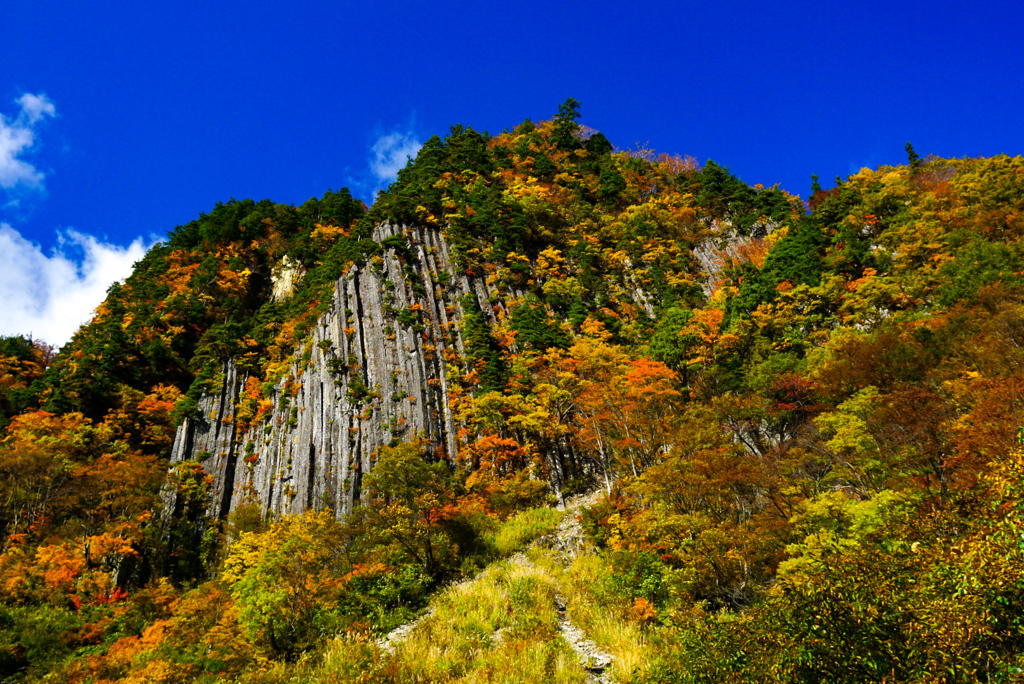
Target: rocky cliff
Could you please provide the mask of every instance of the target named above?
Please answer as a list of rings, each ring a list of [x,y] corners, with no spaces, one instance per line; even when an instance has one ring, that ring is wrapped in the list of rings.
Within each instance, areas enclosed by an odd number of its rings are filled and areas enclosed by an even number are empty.
[[[237,427],[236,412],[246,379],[230,362],[222,366],[218,391],[201,397],[196,414],[178,427],[171,461],[199,460],[213,480],[213,512],[223,517],[242,501],[251,500],[276,514],[289,514],[325,504],[344,516],[359,498],[360,476],[371,468],[374,451],[393,440],[424,435],[437,453],[455,454],[456,424],[449,402],[448,363],[461,362],[465,350],[460,326],[466,294],[492,320],[508,304],[479,277],[458,273],[441,231],[381,223],[372,237],[386,248],[363,266],[354,266],[335,283],[332,309],[319,320],[314,332],[296,352],[287,375],[279,381],[273,394],[274,409],[268,418],[244,430]]]

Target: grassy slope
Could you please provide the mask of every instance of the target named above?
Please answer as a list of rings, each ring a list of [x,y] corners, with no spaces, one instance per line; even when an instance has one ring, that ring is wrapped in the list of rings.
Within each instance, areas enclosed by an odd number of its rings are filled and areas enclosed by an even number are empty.
[[[279,664],[247,679],[252,682],[279,681],[344,684],[359,682],[521,682],[538,681],[564,683],[594,681],[559,628],[566,617],[559,608],[567,605],[567,616],[598,648],[613,657],[613,665],[603,676],[603,681],[627,682],[642,672],[646,645],[643,625],[630,617],[631,608],[609,590],[611,569],[592,547],[584,543],[572,509],[564,513],[544,507],[520,512],[494,533],[492,544],[506,557],[490,564],[473,579],[447,587],[434,596],[426,612],[404,638],[387,644],[364,633],[349,632],[336,637],[320,654],[311,654],[294,665]],[[529,544],[526,552],[516,552]]]

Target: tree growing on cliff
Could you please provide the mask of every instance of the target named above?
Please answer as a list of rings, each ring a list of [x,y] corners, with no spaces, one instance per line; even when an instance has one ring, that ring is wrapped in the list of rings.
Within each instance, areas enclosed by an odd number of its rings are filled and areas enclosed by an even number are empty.
[[[398,565],[410,562],[420,567],[429,576],[436,578],[449,569],[459,553],[449,525],[459,514],[453,506],[457,497],[446,461],[427,463],[424,443],[419,439],[380,449],[374,467],[364,480],[367,498],[352,514],[352,525],[384,547],[390,549],[391,564]]]

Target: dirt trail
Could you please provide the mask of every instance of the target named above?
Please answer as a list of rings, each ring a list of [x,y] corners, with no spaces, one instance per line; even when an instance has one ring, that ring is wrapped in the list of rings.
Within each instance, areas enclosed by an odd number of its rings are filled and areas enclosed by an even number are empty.
[[[554,536],[538,538],[533,545],[548,549],[557,554],[558,560],[563,567],[568,567],[587,545],[586,537],[577,516],[577,511],[581,508],[594,506],[604,494],[604,490],[599,489],[589,494],[580,496],[569,501],[565,507],[566,512]],[[560,618],[559,631],[580,658],[580,665],[590,673],[589,681],[601,684],[611,684],[612,680],[605,672],[613,663],[613,657],[599,648],[595,642],[588,638],[584,631],[572,623],[569,617],[567,600],[560,594],[556,594],[555,601]]]
[[[398,627],[376,641],[379,648],[385,653],[390,655],[394,653],[397,646],[406,640],[419,625],[428,619],[433,615],[433,610],[429,605],[425,612],[414,620]]]

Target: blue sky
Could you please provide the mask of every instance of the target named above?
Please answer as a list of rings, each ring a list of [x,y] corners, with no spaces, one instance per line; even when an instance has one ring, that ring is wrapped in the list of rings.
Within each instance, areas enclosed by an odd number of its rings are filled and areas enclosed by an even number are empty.
[[[457,2],[74,2],[10,0],[0,15],[0,277],[0,334],[29,333],[61,343],[152,240],[232,196],[296,203],[345,185],[368,201],[405,150],[458,122],[495,134],[526,119],[548,119],[569,96],[582,101],[582,122],[605,133],[617,147],[649,146],[659,151],[716,160],[750,183],[776,184],[805,197],[814,173],[826,184],[861,167],[904,162],[908,139],[919,153],[955,157],[1024,152],[1024,2],[955,3],[891,2],[527,2],[500,4]],[[90,294],[69,303],[65,291],[77,289]]]

